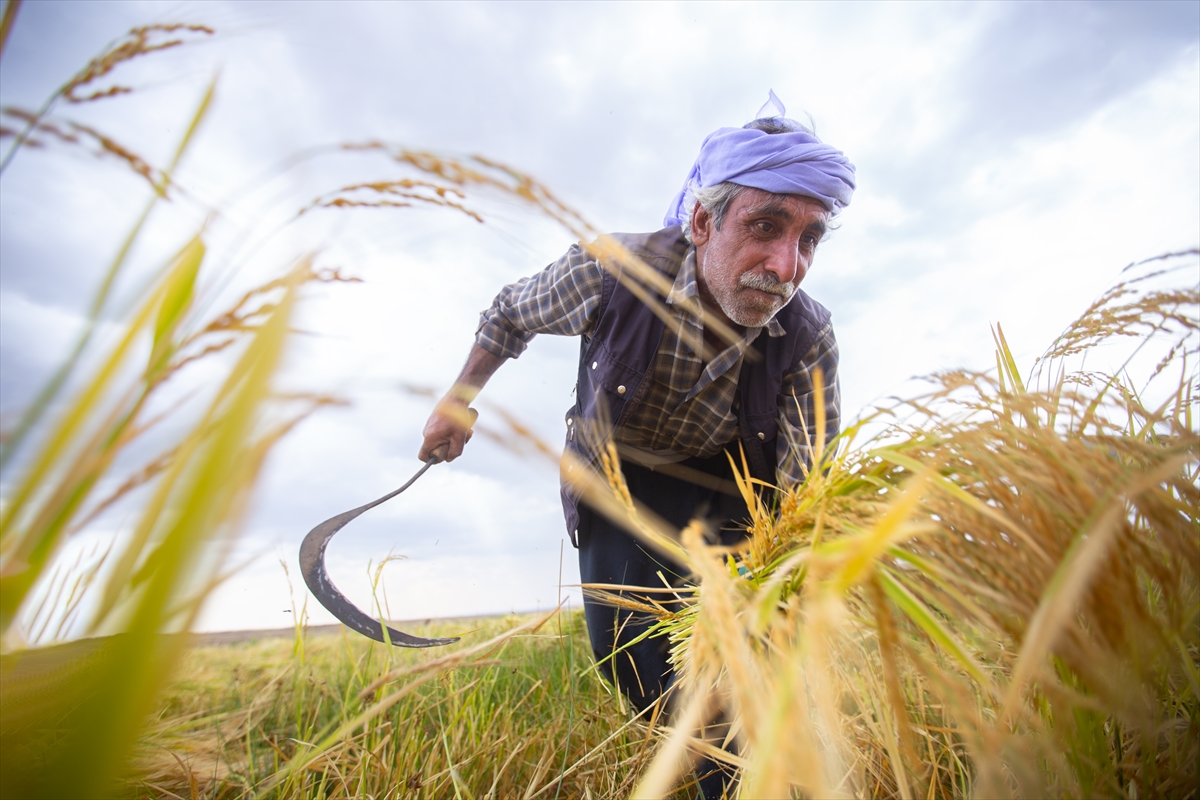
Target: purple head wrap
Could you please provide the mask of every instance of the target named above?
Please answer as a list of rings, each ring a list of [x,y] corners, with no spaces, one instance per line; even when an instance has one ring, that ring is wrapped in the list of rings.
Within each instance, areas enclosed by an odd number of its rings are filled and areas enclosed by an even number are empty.
[[[855,168],[841,151],[821,141],[795,121],[779,119],[795,129],[789,132],[770,134],[760,130],[741,128],[721,128],[707,137],[683,187],[673,201],[664,219],[664,226],[680,225],[690,210],[683,207],[688,187],[694,181],[699,188],[707,188],[720,183],[729,182],[778,194],[793,194],[813,198],[823,203],[830,212],[838,213],[849,204],[855,187]]]

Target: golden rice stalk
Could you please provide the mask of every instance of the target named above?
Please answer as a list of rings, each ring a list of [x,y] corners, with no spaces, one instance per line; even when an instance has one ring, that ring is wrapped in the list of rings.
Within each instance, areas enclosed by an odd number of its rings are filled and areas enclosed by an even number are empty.
[[[60,98],[72,104],[85,103],[131,93],[134,89],[116,84],[81,95],[79,91],[108,75],[122,64],[142,56],[174,48],[197,39],[193,34],[214,35],[215,31],[207,26],[190,24],[173,23],[152,25],[133,28],[123,37],[108,45],[105,50],[69,79],[50,96],[38,111],[31,113],[9,108],[4,109],[5,113],[22,118],[26,125],[20,132],[8,131],[13,135],[14,141],[0,163],[0,172],[7,168],[20,148],[29,143],[31,134],[40,127]],[[126,160],[140,172],[138,166],[146,163],[110,139],[82,126],[73,127],[96,138],[104,149]],[[19,3],[9,2],[6,7],[2,25],[2,40],[6,40],[12,28]],[[52,127],[41,132],[61,135],[60,131]]]
[[[181,188],[171,183],[163,170],[154,167],[144,158],[109,136],[88,125],[68,120],[58,122],[39,118],[34,112],[7,105],[0,112],[4,116],[26,123],[29,131],[21,143],[21,147],[38,148],[46,147],[47,138],[66,145],[83,146],[90,143],[95,145],[94,154],[99,157],[111,157],[122,162],[157,191],[160,186],[165,197],[168,188],[183,192]],[[0,139],[18,136],[16,130],[3,126],[0,130]],[[41,134],[43,138],[35,138],[34,134]]]
[[[207,26],[195,24],[171,23],[136,27],[130,30],[124,37],[109,45],[107,49],[67,82],[61,90],[62,97],[73,103],[80,103],[131,92],[129,88],[115,85],[80,97],[77,92],[112,72],[119,65],[148,54],[180,46],[189,41],[186,37],[192,34],[214,35],[215,31]],[[180,33],[183,37],[169,38]]]

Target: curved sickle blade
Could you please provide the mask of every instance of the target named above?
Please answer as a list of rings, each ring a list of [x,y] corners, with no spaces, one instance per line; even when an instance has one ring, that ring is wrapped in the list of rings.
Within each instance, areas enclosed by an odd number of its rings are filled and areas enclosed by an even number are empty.
[[[325,550],[330,540],[340,529],[366,511],[398,495],[414,483],[437,459],[431,459],[402,487],[374,501],[326,520],[311,530],[302,543],[299,556],[301,571],[307,586],[321,604],[346,626],[376,641],[404,647],[420,648],[447,645],[460,640],[456,638],[424,638],[411,635],[384,625],[354,606],[332,583],[325,568]],[[387,639],[382,633],[386,627]]]

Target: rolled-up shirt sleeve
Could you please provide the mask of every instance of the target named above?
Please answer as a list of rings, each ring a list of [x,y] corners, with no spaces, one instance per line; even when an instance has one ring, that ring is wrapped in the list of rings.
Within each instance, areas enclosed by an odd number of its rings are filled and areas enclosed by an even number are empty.
[[[824,440],[826,448],[840,431],[840,388],[838,376],[838,347],[831,324],[823,329],[809,352],[785,375],[781,391],[780,416],[780,434],[777,441],[778,477],[781,485],[794,485],[803,481],[817,443],[817,397],[815,372],[820,369],[825,418],[825,433]]]
[[[504,287],[487,310],[482,312],[476,334],[476,343],[492,354],[502,358],[518,358],[536,334],[577,335],[590,333],[601,298],[603,269],[580,245],[573,245],[565,255],[538,273]]]

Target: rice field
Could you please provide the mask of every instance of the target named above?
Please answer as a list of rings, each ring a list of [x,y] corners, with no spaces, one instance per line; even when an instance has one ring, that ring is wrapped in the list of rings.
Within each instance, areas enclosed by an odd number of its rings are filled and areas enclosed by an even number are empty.
[[[22,123],[4,163],[26,142],[97,146],[150,183],[154,195],[103,278],[81,338],[24,416],[3,431],[0,590],[3,632],[0,792],[4,797],[437,798],[691,797],[691,766],[699,755],[726,760],[741,773],[739,797],[1196,797],[1200,792],[1200,371],[1200,250],[1164,255],[1134,265],[1026,370],[1018,366],[997,326],[994,371],[934,374],[925,394],[864,411],[835,442],[814,441],[817,465],[803,482],[764,502],[750,478],[740,483],[752,512],[747,545],[730,550],[708,546],[700,522],[676,532],[641,512],[622,485],[615,453],[581,488],[592,503],[685,564],[697,580],[678,611],[651,605],[682,673],[670,715],[657,708],[637,719],[595,673],[580,613],[487,620],[468,632],[448,622],[416,633],[465,636],[461,644],[432,652],[395,649],[347,635],[309,635],[216,646],[192,643],[186,633],[216,583],[270,449],[300,421],[335,398],[277,393],[274,379],[306,286],[347,280],[305,258],[216,312],[199,300],[222,265],[213,265],[203,228],[181,243],[135,299],[115,340],[95,335],[115,284],[154,207],[172,193],[171,174],[209,110],[211,91],[201,98],[169,165],[157,169],[118,144],[51,115],[53,105],[95,101],[92,83],[128,59],[159,52],[164,38],[212,35],[208,29],[154,26],[136,30],[82,70],[40,111],[4,112]],[[334,188],[299,210],[427,206],[486,219],[473,200],[490,193],[517,199],[562,224],[653,302],[656,276],[528,176],[480,157],[456,158],[376,141],[338,146],[407,169],[412,177]],[[203,361],[222,376],[165,447],[129,466],[162,418],[150,412],[163,387]],[[64,543],[107,507],[140,497],[130,532],[84,571],[60,558]],[[530,442],[516,409],[495,438]],[[719,717],[730,722],[730,746],[706,732]]]

